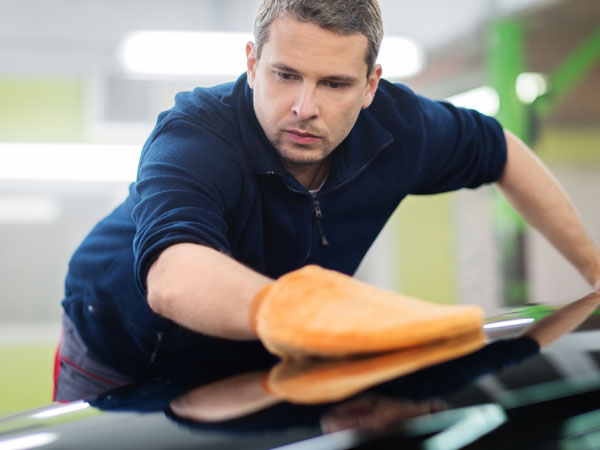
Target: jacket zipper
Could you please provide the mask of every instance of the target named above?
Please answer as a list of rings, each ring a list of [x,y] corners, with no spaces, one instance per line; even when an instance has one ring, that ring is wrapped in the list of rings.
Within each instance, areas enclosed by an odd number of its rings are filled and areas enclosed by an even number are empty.
[[[321,224],[321,220],[323,216],[318,199],[317,199],[316,195],[312,195],[313,205],[314,210],[317,222],[317,228],[319,233],[320,241],[321,248],[325,248],[329,246],[329,242],[323,232]]]
[[[322,230],[321,224],[321,220],[323,216],[318,199],[316,198],[316,194],[311,194],[305,191],[299,190],[289,185],[283,176],[283,175],[274,171],[266,171],[261,174],[273,176],[274,175],[279,176],[289,190],[295,193],[311,196],[312,200],[313,208],[317,221],[317,226],[320,239],[320,245],[324,248],[329,246],[329,243]],[[305,255],[303,264],[305,264],[309,257],[312,251],[312,244],[309,244],[306,255]]]
[[[317,226],[320,237],[320,243],[322,248],[328,247],[329,243],[322,230],[321,224],[321,220],[323,216],[316,194],[311,194],[313,201],[313,207],[317,221]],[[383,144],[379,150],[364,164],[360,168],[353,176],[346,180],[342,183],[323,193],[329,193],[334,191],[348,184],[354,180],[364,169],[370,165],[375,158],[380,152],[382,150],[393,142],[393,139],[391,139],[384,144]],[[305,259],[306,262],[310,254],[310,249]]]

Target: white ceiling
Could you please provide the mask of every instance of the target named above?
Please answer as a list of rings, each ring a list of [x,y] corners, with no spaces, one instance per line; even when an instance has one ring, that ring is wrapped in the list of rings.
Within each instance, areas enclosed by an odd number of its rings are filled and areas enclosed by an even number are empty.
[[[115,71],[115,55],[118,44],[128,32],[143,29],[250,31],[258,0],[114,0],[0,0],[0,76],[34,76],[75,75],[94,73],[111,73]],[[492,18],[515,13],[525,9],[548,4],[555,0],[380,0],[384,18],[385,33],[410,37],[429,51],[473,31]]]

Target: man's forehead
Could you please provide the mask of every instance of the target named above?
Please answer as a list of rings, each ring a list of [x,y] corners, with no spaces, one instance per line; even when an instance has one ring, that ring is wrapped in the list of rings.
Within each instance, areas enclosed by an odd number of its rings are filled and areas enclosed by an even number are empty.
[[[312,23],[303,22],[288,16],[284,16],[273,21],[269,26],[268,39],[264,42],[262,54],[268,53],[269,64],[278,64],[292,68],[305,64],[319,65],[324,68],[328,66],[337,71],[341,71],[340,75],[354,76],[358,73],[362,74],[366,67],[366,53],[368,49],[368,38],[362,34],[340,34]]]

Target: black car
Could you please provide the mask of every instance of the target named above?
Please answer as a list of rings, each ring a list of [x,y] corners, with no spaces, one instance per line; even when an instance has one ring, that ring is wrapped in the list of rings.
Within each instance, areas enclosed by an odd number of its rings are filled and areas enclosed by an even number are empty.
[[[260,370],[228,376],[224,379],[197,379],[197,383],[182,385],[165,379],[126,386],[86,401],[51,405],[0,419],[0,449],[257,449],[436,449],[600,449],[600,316],[577,308],[557,310],[538,304],[514,310],[508,314],[488,320],[484,327],[486,341],[479,336],[468,336],[449,342],[441,342],[426,348],[337,361],[318,360],[285,362]]]

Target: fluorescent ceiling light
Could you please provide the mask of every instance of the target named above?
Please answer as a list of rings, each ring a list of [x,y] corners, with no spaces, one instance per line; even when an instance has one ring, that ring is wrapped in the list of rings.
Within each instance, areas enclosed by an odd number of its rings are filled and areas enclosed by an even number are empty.
[[[141,147],[137,145],[95,145],[87,144],[1,143],[0,148],[0,180],[31,180],[64,181],[123,182],[129,182],[135,180]]]
[[[382,65],[383,73],[384,78],[393,80],[407,78],[414,76],[421,72],[424,66],[425,60],[424,52],[421,47],[411,40],[397,36],[388,36],[383,39],[377,62]]]
[[[131,34],[126,37],[120,49],[119,58],[125,70],[130,74],[147,75],[209,76],[221,76],[236,77],[246,71],[245,44],[254,39],[251,33],[216,32],[149,31],[139,31]]]
[[[500,102],[499,96],[496,90],[489,86],[483,86],[449,97],[447,100],[456,106],[474,109],[482,113],[490,116],[494,116],[498,113]]]
[[[140,76],[181,76],[236,77],[246,71],[245,44],[254,39],[252,33],[234,32],[151,31],[150,31],[138,31],[127,35],[119,49],[119,60],[127,73]],[[388,36],[383,39],[378,61],[383,67],[385,77],[390,79],[407,78],[420,72],[424,64],[424,52],[418,45],[407,39],[396,36]]]
[[[526,104],[531,104],[540,96],[544,94],[548,91],[548,82],[545,76],[540,73],[522,73],[517,77],[516,84],[516,94],[520,101]]]

